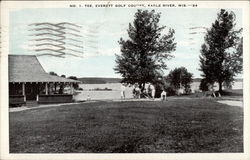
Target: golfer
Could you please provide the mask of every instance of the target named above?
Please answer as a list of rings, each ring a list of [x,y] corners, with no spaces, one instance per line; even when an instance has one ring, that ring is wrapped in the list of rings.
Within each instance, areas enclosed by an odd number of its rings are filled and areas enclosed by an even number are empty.
[[[151,84],[150,83],[149,88],[151,91],[151,95],[154,100],[155,96],[155,88],[153,84]]]
[[[164,89],[161,93],[161,100],[164,100],[162,101],[166,100],[167,102],[167,94],[165,90]]]
[[[135,98],[140,99],[140,98],[141,91],[138,84],[136,82],[135,86],[134,91],[135,89]]]
[[[125,93],[126,87],[125,83],[122,83],[121,86],[121,99],[125,99]]]

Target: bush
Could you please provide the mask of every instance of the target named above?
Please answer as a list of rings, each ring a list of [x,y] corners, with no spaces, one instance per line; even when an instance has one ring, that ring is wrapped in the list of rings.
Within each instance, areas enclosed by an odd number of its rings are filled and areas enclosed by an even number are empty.
[[[169,86],[166,88],[167,96],[172,96],[176,95],[176,90],[173,86]]]
[[[175,90],[175,95],[177,91],[184,86],[184,90],[185,94],[187,94],[191,93],[190,85],[192,82],[193,81],[192,77],[193,77],[192,73],[188,72],[186,68],[184,67],[178,67],[180,68],[175,68],[175,69],[170,71],[170,72],[166,78],[171,87],[169,88],[168,89],[170,93],[170,94],[174,94],[173,90],[174,92]]]
[[[161,93],[163,90],[163,89],[167,92],[167,96],[171,96],[176,95],[176,91],[175,87],[166,83],[160,83],[154,86],[156,86],[156,92],[155,96],[156,98],[160,98],[161,97]]]
[[[190,94],[192,91],[190,85],[186,86],[185,85],[185,90],[184,88],[185,94]]]
[[[209,83],[206,79],[202,79],[200,84],[199,89],[203,91],[208,91],[209,89]]]
[[[156,84],[155,87],[155,91],[156,89],[155,94],[155,98],[157,98],[161,97],[161,93],[163,89],[161,88],[165,87],[161,84]]]

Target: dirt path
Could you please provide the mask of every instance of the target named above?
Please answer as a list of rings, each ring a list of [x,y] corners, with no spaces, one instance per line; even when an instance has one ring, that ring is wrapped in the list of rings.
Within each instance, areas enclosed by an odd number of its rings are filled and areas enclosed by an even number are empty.
[[[9,108],[9,112],[18,112],[28,110],[40,108],[56,107],[58,107],[66,105],[79,104],[81,103],[62,103],[60,104],[54,104],[40,105],[33,107],[27,107],[25,106],[13,108]],[[96,102],[94,101],[91,101],[87,102],[80,102],[83,103],[87,103]]]
[[[225,104],[232,106],[243,107],[243,101],[229,100],[221,100],[217,101],[217,102]]]
[[[55,107],[59,107],[65,105],[78,104],[80,103],[65,103],[61,104],[53,104],[43,105],[39,105],[35,107],[27,107],[25,106],[13,108],[9,108],[9,112],[18,112],[33,109],[42,108]],[[239,100],[218,100],[217,102],[225,104],[232,106],[243,107],[243,102]],[[122,100],[120,99],[110,100],[106,100],[104,101],[119,102],[138,101],[161,101],[161,99],[159,98],[155,98],[154,100],[152,99],[127,99]],[[193,98],[185,97],[168,97],[168,100],[185,99],[191,99]],[[97,99],[96,101],[92,101],[80,102],[81,103],[91,103],[99,101]]]

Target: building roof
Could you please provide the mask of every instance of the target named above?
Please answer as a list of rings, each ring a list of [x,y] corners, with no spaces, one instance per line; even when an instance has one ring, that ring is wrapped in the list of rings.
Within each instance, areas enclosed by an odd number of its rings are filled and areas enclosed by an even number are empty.
[[[63,82],[78,83],[79,81],[74,80],[61,77],[57,76],[54,76],[47,73],[45,71],[35,55],[9,55],[9,65],[8,63],[9,69],[9,82]]]

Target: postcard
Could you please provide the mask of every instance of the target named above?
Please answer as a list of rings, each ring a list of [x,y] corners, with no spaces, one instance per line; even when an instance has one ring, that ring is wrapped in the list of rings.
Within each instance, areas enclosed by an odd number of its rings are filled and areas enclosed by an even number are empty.
[[[249,1],[92,1],[1,1],[1,37],[0,68],[1,78],[0,82],[1,122],[1,159],[136,159],[205,159],[209,160],[216,159],[249,159],[249,88],[249,14]]]

